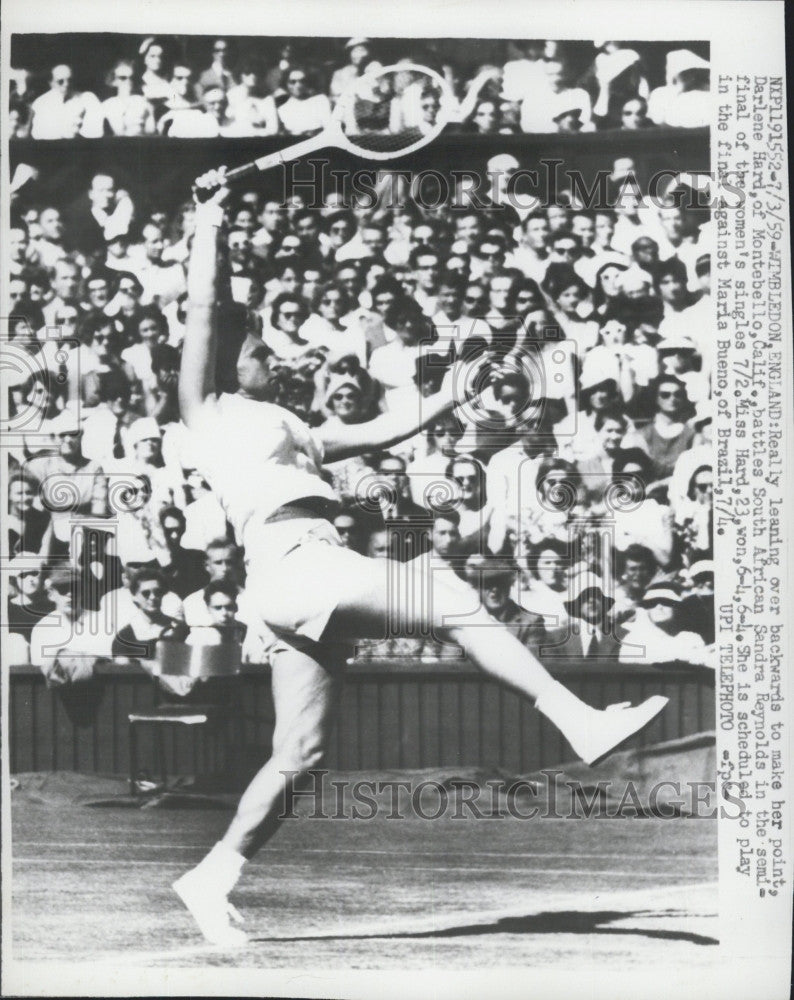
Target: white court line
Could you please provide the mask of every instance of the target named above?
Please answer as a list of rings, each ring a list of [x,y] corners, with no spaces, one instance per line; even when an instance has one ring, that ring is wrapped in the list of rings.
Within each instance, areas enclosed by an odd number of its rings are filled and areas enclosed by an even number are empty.
[[[153,866],[182,868],[182,863],[151,860],[111,859],[113,860],[45,858],[24,857],[12,860],[31,865],[66,865],[128,867]],[[514,867],[508,874],[523,873],[566,874],[600,876],[598,875],[622,876],[638,878],[682,878],[680,874],[663,872],[653,873],[614,869],[591,869],[524,867],[518,869]],[[506,873],[504,867],[438,866],[433,865],[425,866],[412,865],[410,871],[421,871],[479,873]],[[392,871],[405,871],[400,866],[394,865]]]
[[[287,854],[324,854],[394,856],[404,855],[408,857],[423,856],[451,856],[458,854],[468,857],[543,858],[569,857],[613,859],[626,857],[626,853],[576,853],[470,851],[462,850],[440,852],[412,850],[401,851],[391,850],[340,848],[293,848],[265,847],[258,853]],[[142,843],[126,844],[99,842],[48,842],[25,841],[20,846],[34,848],[38,847],[55,849],[74,848],[94,848],[126,850],[158,849],[187,851],[200,850],[208,851],[212,844],[178,845],[169,843],[159,844]],[[653,853],[631,853],[632,858],[642,859],[646,858],[678,860],[714,860],[710,854],[676,854],[664,855]]]
[[[384,927],[379,935],[373,930],[374,924],[354,925],[336,930],[319,929],[306,931],[302,934],[268,936],[261,934],[250,942],[249,948],[239,948],[239,954],[245,954],[258,945],[285,943],[300,945],[301,941],[324,939],[391,937],[397,935],[409,937],[413,934],[424,934],[428,931],[444,931],[459,925],[470,926],[475,923],[530,916],[525,905],[519,908],[474,912],[438,914],[424,920],[405,918],[401,922]],[[711,881],[684,886],[658,887],[650,893],[647,889],[623,890],[615,893],[595,895],[589,910],[582,910],[583,894],[561,893],[549,896],[541,902],[537,913],[573,908],[585,912],[592,912],[594,906],[601,908],[630,903],[639,895],[643,911],[634,916],[638,919],[649,919],[652,902],[673,894],[680,896],[682,888],[691,893],[698,890],[717,891],[719,883]],[[108,963],[116,968],[121,964],[145,965],[152,962],[174,960],[184,957],[222,952],[230,955],[230,950],[204,945],[137,952],[126,950],[115,953],[90,957],[89,962],[101,966]],[[696,916],[684,912],[680,915],[684,920]],[[704,915],[713,920],[719,915],[715,913]]]

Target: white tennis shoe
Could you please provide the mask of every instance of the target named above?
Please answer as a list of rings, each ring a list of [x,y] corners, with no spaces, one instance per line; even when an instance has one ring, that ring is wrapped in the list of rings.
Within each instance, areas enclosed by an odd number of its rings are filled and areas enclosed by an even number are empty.
[[[172,887],[193,917],[206,940],[212,944],[224,947],[244,947],[249,940],[245,932],[238,927],[233,926],[233,922],[242,923],[244,919],[222,892],[215,887],[194,868],[173,883]]]
[[[577,735],[575,748],[584,762],[593,766],[617,749],[632,736],[647,726],[668,704],[669,699],[660,695],[651,697],[636,707],[632,707],[630,703],[621,703],[612,705],[601,711],[594,710],[587,720],[585,731]]]

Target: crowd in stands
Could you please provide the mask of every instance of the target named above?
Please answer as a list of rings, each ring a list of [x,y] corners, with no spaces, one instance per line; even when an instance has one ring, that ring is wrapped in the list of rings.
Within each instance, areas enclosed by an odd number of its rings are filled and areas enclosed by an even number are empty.
[[[236,188],[225,225],[227,297],[219,306],[221,330],[233,331],[250,315],[283,368],[282,403],[314,427],[326,421],[361,422],[396,408],[420,407],[456,358],[481,359],[481,391],[460,414],[448,414],[385,452],[329,464],[326,472],[340,499],[334,523],[345,545],[376,558],[428,560],[429,573],[447,573],[553,668],[555,657],[614,662],[712,664],[714,635],[712,523],[711,386],[714,342],[710,295],[710,224],[680,197],[685,188],[673,179],[657,205],[638,194],[631,161],[621,156],[611,174],[609,204],[587,209],[565,190],[530,208],[500,202],[423,207],[406,196],[394,204],[370,206],[329,194],[322,209],[308,208],[297,194],[283,203],[265,198],[254,185]],[[91,655],[149,660],[163,638],[202,646],[241,642],[246,660],[265,663],[272,638],[245,589],[245,555],[201,473],[201,456],[178,419],[177,384],[186,311],[186,272],[195,215],[190,200],[146,213],[110,174],[96,173],[77,204],[40,203],[21,185],[11,205],[8,349],[16,360],[8,385],[14,438],[9,455],[7,541],[12,587],[7,613],[15,661],[39,665],[53,684],[81,678]],[[540,43],[527,43],[526,59],[505,65],[499,84],[515,98],[554,59]],[[460,656],[435,640],[388,638],[360,646],[359,656]],[[169,100],[174,84],[148,56],[154,41],[141,54],[148,67],[139,115],[155,129],[161,119],[152,101]],[[231,105],[243,68],[217,59],[208,68],[184,67],[206,94],[220,90]],[[330,78],[331,99],[377,46],[354,38],[347,49],[351,61]],[[487,166],[508,176],[519,160],[500,153]],[[627,51],[604,42],[602,56]]]
[[[196,138],[314,134],[327,125],[339,100],[356,80],[388,65],[416,63],[428,65],[446,78],[455,108],[448,109],[452,128],[476,134],[573,133],[607,129],[634,130],[657,126],[696,127],[710,124],[709,61],[688,48],[668,44],[663,67],[648,57],[649,43],[608,41],[582,43],[530,40],[488,46],[492,60],[478,64],[446,56],[418,40],[396,42],[371,39],[327,40],[320,50],[287,41],[277,53],[246,39],[244,45],[227,38],[208,39],[200,55],[188,50],[187,39],[172,36],[130,39],[122,55],[88,73],[80,66],[83,85],[78,88],[67,46],[62,59],[45,67],[25,66],[12,56],[10,110],[10,136],[40,139],[96,138],[105,135],[141,136],[157,134],[179,138]],[[408,89],[412,75],[406,70],[403,86]],[[408,97],[401,91],[394,100]]]

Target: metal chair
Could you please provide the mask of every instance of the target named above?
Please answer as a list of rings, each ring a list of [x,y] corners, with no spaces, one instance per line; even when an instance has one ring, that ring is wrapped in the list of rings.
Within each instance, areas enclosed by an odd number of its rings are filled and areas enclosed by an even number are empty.
[[[174,790],[173,786],[169,789],[165,735],[167,730],[177,728],[211,731],[218,731],[226,721],[240,711],[240,685],[232,680],[239,674],[241,662],[241,647],[236,642],[213,646],[193,646],[166,640],[157,643],[154,676],[157,692],[155,706],[149,710],[133,712],[128,715],[129,730],[130,790],[136,799],[146,792],[161,796]],[[151,726],[156,734],[156,756],[160,772],[161,784],[144,791],[139,780],[139,729]],[[160,677],[185,677],[206,683],[178,701],[164,699]],[[241,726],[232,727],[233,738],[230,743],[233,758],[239,758]]]

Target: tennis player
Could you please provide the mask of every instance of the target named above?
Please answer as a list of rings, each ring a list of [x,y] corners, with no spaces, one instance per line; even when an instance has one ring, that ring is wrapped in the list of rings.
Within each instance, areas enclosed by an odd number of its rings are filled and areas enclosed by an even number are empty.
[[[188,310],[179,384],[180,414],[195,438],[206,480],[219,498],[247,555],[247,589],[277,641],[272,654],[272,680],[276,719],[272,757],[251,781],[223,838],[198,865],[173,884],[207,940],[221,946],[243,945],[248,938],[234,923],[240,916],[227,900],[245,864],[276,830],[286,797],[309,770],[320,765],[330,731],[341,678],[339,639],[384,638],[387,619],[464,646],[469,658],[485,672],[533,700],[535,707],[556,725],[583,760],[593,764],[651,721],[668,701],[657,695],[634,707],[619,705],[600,711],[585,704],[550,676],[533,654],[506,629],[496,625],[484,609],[471,615],[469,595],[439,579],[433,581],[432,600],[417,603],[404,596],[412,593],[410,575],[421,572],[421,562],[403,564],[368,558],[344,547],[332,523],[336,497],[322,475],[322,464],[387,447],[412,435],[455,406],[455,380],[464,381],[460,369],[450,372],[438,394],[423,400],[421,412],[390,412],[361,425],[333,421],[315,431],[278,403],[282,378],[267,346],[249,333],[237,360],[237,392],[216,392],[216,358],[224,349],[224,332],[216,329],[217,304],[223,293],[218,262],[222,247],[223,204],[229,193],[224,168],[201,175],[195,185],[197,198],[196,227],[188,269]],[[417,323],[416,314],[408,309],[397,322]]]

